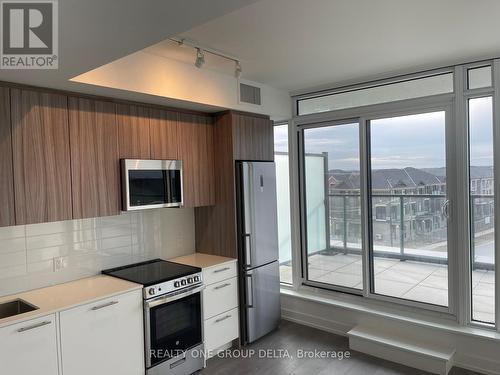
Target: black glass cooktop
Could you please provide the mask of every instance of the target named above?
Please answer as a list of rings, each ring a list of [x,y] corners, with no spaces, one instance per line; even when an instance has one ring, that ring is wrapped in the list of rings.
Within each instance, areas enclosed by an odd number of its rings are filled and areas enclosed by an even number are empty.
[[[202,271],[200,268],[167,261],[159,259],[143,262],[115,268],[104,270],[101,272],[104,274],[140,284],[148,286],[197,273]]]

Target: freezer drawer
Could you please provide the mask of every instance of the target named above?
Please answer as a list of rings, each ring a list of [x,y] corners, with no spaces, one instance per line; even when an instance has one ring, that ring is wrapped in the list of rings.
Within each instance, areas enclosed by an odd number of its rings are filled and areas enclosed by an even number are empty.
[[[245,315],[245,343],[250,343],[265,335],[279,326],[281,312],[280,306],[279,261],[277,261],[251,270],[244,273],[246,298]]]

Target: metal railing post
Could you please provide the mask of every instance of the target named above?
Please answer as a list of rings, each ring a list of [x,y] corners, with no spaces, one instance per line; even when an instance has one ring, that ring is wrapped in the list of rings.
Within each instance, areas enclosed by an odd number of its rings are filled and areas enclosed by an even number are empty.
[[[343,231],[343,237],[344,253],[346,256],[347,252],[347,206],[346,208],[347,197],[345,194],[343,197],[343,224],[344,222]]]
[[[400,249],[401,261],[404,261],[404,231],[405,233],[404,226],[404,197],[400,195],[399,199],[400,203]]]

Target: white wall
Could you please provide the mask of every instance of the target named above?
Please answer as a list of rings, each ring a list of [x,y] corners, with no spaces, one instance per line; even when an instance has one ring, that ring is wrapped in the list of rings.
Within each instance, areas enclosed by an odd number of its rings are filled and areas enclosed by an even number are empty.
[[[0,228],[0,296],[11,294],[17,292],[69,281],[98,274],[103,269],[160,257],[165,259],[193,253],[195,248],[194,217],[194,209],[162,209],[128,213],[116,216],[8,227]],[[67,267],[59,271],[54,271],[53,258],[61,256],[67,261]]]
[[[285,120],[291,118],[291,100],[288,92],[276,89],[266,85],[249,81],[241,81],[261,88],[262,106],[238,102],[238,81],[231,75],[208,69],[199,69],[190,64],[140,51],[73,78],[72,81],[110,88],[131,91],[206,105],[227,109],[232,109],[270,115],[273,120]]]

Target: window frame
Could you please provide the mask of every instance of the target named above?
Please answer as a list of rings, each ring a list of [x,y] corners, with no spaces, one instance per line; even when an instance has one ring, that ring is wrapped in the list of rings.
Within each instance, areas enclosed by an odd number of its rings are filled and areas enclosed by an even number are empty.
[[[290,217],[291,251],[292,275],[291,283],[286,282],[282,282],[280,277],[280,286],[287,288],[293,288],[294,282],[296,279],[294,270],[297,268],[297,259],[294,255],[294,251],[293,228],[293,222],[292,217],[293,213],[292,196],[291,190],[292,184],[292,174],[293,170],[292,161],[291,154],[292,156],[291,147],[292,143],[290,139],[290,134],[291,120],[284,121],[273,121],[273,158],[276,151],[274,148],[274,127],[281,126],[287,126],[288,132],[287,143],[288,141],[288,152],[289,174],[289,182],[290,195],[289,199],[290,209]]]
[[[390,302],[437,312],[456,317],[457,313],[457,295],[456,284],[451,276],[457,273],[457,261],[455,253],[453,250],[456,246],[456,235],[458,232],[452,220],[448,220],[447,234],[448,266],[448,306],[444,306],[434,305],[423,302],[408,300],[396,297],[382,295],[374,292],[375,282],[375,276],[373,268],[374,251],[373,246],[373,240],[371,242],[373,226],[368,222],[372,212],[371,193],[370,195],[371,188],[370,159],[371,155],[370,134],[370,121],[392,117],[408,116],[441,111],[445,111],[445,138],[447,178],[450,171],[456,170],[454,144],[449,140],[454,139],[453,119],[454,107],[450,98],[441,102],[436,101],[434,106],[415,106],[414,108],[399,112],[391,112],[385,115],[383,111],[375,116],[371,116],[365,119],[366,123],[365,133],[366,131],[366,166],[367,172],[365,177],[367,180],[367,229],[369,237],[367,251],[369,269],[367,270],[369,279],[369,288],[367,291],[367,297],[376,300]],[[452,212],[457,203],[455,198],[456,194],[454,187],[447,184],[447,189],[446,198],[450,203],[450,208]]]
[[[468,169],[468,142],[467,101],[472,95],[483,96],[493,95],[493,119],[494,129],[493,140],[494,144],[500,144],[500,59],[492,59],[431,70],[392,77],[382,77],[367,81],[348,82],[326,90],[322,88],[315,92],[302,92],[292,93],[292,105],[293,117],[289,124],[289,137],[290,161],[291,197],[292,235],[295,239],[292,243],[292,255],[295,269],[292,289],[296,291],[311,291],[342,299],[347,299],[364,297],[364,302],[381,304],[403,312],[410,312],[423,317],[428,316],[449,319],[461,325],[500,331],[500,267],[496,264],[496,274],[495,326],[473,321],[471,316],[470,249],[470,230],[469,193],[470,185]],[[391,116],[417,108],[435,109],[436,103],[444,104],[449,107],[450,114],[446,120],[452,122],[447,128],[447,140],[449,127],[454,129],[453,139],[448,144],[455,143],[452,151],[455,162],[455,167],[452,173],[455,187],[453,194],[448,193],[448,198],[452,201],[454,237],[449,245],[449,267],[454,267],[449,272],[449,303],[448,312],[441,309],[429,309],[419,303],[402,303],[368,294],[370,270],[364,265],[368,263],[368,251],[364,251],[363,280],[364,286],[363,293],[350,296],[350,291],[307,285],[304,268],[304,236],[301,215],[304,188],[300,153],[302,147],[301,128],[314,127],[322,123],[335,121],[344,123],[357,119],[360,124],[360,131],[366,128],[366,123],[374,114],[381,113]],[[353,89],[366,87],[446,72],[454,72],[454,92],[425,97],[297,116],[298,100]],[[468,89],[468,69],[490,65],[492,69],[492,87],[473,89]],[[361,189],[366,188],[367,167],[366,136],[364,130],[360,137],[361,179]],[[494,147],[494,174],[500,177],[500,147]],[[500,232],[495,224],[495,264],[500,260]],[[500,178],[496,178],[493,189],[495,196],[500,196]],[[362,230],[369,228],[368,215],[362,214]],[[500,199],[495,199],[495,217],[500,217]],[[367,190],[362,195],[362,207],[368,207]],[[362,233],[364,250],[369,242],[367,233]],[[447,157],[449,152],[447,144]]]
[[[362,165],[361,144],[361,124],[359,118],[330,121],[325,121],[311,125],[307,125],[301,126],[298,132],[299,154],[300,207],[302,212],[306,212],[306,203],[305,194],[306,190],[305,175],[305,155],[304,130],[352,124],[358,124],[358,134],[360,165],[360,170]],[[307,222],[301,217],[300,223],[301,241],[302,277],[301,285],[322,289],[337,291],[357,295],[364,295],[365,284],[363,275],[363,286],[362,290],[343,286],[324,283],[308,279],[307,228]],[[361,247],[363,253],[364,245],[364,225],[361,225]],[[361,221],[364,222],[364,204],[361,203]],[[326,208],[325,212],[327,223],[329,219],[329,212]],[[364,271],[365,257],[362,255],[362,266]],[[363,200],[363,194],[360,190],[360,197],[361,201]],[[329,240],[329,233],[327,236],[327,244]],[[363,190],[363,185],[359,189]]]

